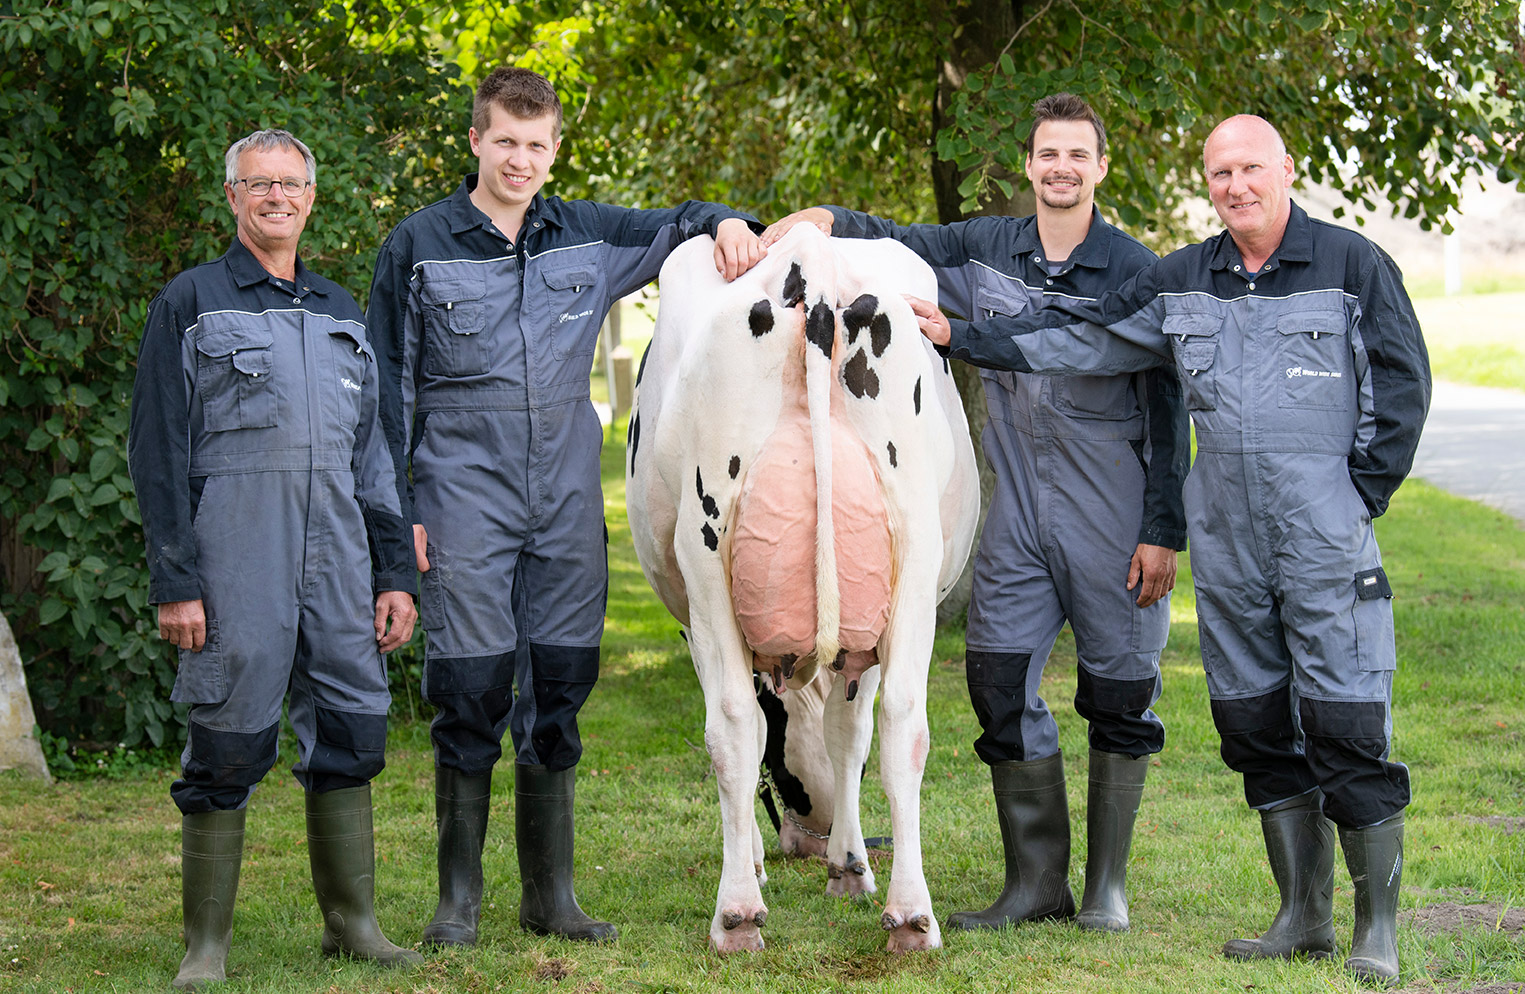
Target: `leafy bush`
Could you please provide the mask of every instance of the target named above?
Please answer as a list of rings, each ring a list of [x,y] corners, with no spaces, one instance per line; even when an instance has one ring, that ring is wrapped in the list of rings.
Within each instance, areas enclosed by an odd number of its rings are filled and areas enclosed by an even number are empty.
[[[0,213],[0,586],[0,607],[16,630],[41,728],[87,749],[173,743],[179,716],[168,700],[174,656],[157,638],[147,587],[140,523],[125,458],[127,415],[137,345],[148,301],[174,273],[222,254],[233,236],[223,191],[223,153],[231,141],[261,127],[287,127],[310,145],[319,161],[318,199],[302,250],[311,267],[362,296],[379,241],[403,214],[448,192],[459,172],[449,136],[463,131],[468,104],[452,67],[435,62],[415,31],[418,18],[377,3],[327,4],[314,0],[236,4],[216,0],[21,0],[0,17]]]

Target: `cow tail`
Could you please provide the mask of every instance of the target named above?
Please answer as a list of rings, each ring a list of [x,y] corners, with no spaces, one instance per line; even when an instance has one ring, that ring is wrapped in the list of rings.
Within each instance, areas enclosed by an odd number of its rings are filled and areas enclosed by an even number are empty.
[[[836,314],[824,300],[818,300],[806,315],[806,394],[811,429],[817,500],[816,569],[817,622],[816,627],[816,659],[819,664],[832,665],[840,648],[840,596],[835,548],[832,489],[832,432],[830,418],[832,383],[832,355],[836,341]]]

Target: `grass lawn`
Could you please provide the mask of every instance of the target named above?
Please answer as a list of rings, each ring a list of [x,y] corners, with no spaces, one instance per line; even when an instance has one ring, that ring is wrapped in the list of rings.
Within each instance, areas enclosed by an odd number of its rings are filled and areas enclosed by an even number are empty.
[[[1130,866],[1132,933],[1105,937],[1050,923],[978,936],[945,931],[942,951],[899,958],[884,954],[876,904],[827,898],[822,864],[770,858],[765,952],[720,959],[704,944],[720,869],[718,806],[702,744],[702,702],[678,628],[651,595],[633,558],[623,506],[622,426],[609,432],[605,455],[612,580],[602,680],[582,716],[586,748],[578,802],[578,889],[584,908],[619,925],[619,942],[596,948],[529,936],[517,927],[518,875],[513,846],[511,773],[497,780],[486,855],[488,886],[480,947],[430,957],[423,967],[398,974],[319,956],[320,923],[309,881],[299,790],[289,775],[291,744],[252,802],[226,992],[575,992],[840,991],[979,992],[996,990],[1185,992],[1357,990],[1335,963],[1228,963],[1217,952],[1226,937],[1259,933],[1276,905],[1256,819],[1218,757],[1199,661],[1189,573],[1177,591],[1160,705],[1170,741],[1151,769]],[[1525,531],[1497,513],[1410,481],[1378,524],[1396,600],[1400,663],[1395,696],[1395,754],[1411,768],[1416,798],[1409,814],[1400,947],[1406,989],[1460,991],[1525,980]],[[0,992],[166,991],[180,959],[179,818],[167,794],[171,770],[128,778],[43,785],[0,775]],[[1000,886],[999,844],[986,770],[969,748],[977,730],[963,686],[961,633],[950,629],[938,638],[928,694],[933,743],[922,792],[924,849],[936,913],[983,906]],[[383,927],[394,940],[413,944],[435,906],[432,768],[425,723],[395,723],[387,769],[377,781],[378,906]],[[1056,706],[1069,773],[1075,893],[1082,887],[1086,739],[1070,705],[1076,680],[1072,644],[1065,636],[1045,677],[1046,696]],[[866,835],[888,834],[888,811],[872,761],[863,802]],[[1336,872],[1336,925],[1343,944],[1350,940],[1352,891],[1342,860]],[[1478,927],[1445,928],[1455,904],[1487,904]],[[889,884],[890,855],[874,857],[881,890]]]
[[[1525,311],[1525,292],[1513,292],[1415,297],[1414,304],[1426,339],[1435,378],[1468,384],[1525,391],[1525,322],[1520,318]]]

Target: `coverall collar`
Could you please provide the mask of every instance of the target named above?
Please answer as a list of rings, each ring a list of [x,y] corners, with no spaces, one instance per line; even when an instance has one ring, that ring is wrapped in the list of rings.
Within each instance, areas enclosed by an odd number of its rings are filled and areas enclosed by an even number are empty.
[[[1104,270],[1109,264],[1111,240],[1107,231],[1109,226],[1101,216],[1097,207],[1093,204],[1090,223],[1085,239],[1072,252],[1065,264],[1066,271],[1074,266],[1082,266],[1089,269]],[[1030,256],[1037,253],[1041,259],[1042,247],[1036,215],[1032,215],[1030,224],[1026,225],[1017,237],[1013,252],[1014,256]]]
[[[460,235],[474,228],[485,227],[490,223],[486,215],[470,201],[470,193],[478,186],[479,174],[474,172],[466,175],[461,184],[449,199],[448,213],[450,229],[453,235]],[[538,219],[564,228],[558,202],[549,201],[543,193],[537,192],[526,210],[523,226],[524,231],[533,230]]]
[[[240,288],[247,288],[266,281],[275,282],[284,289],[286,283],[267,271],[239,239],[235,237],[225,257],[230,270]],[[298,255],[295,263],[293,284],[301,293],[314,292],[325,296],[328,290],[318,283]]]
[[[1291,201],[1289,219],[1281,241],[1261,269],[1261,273],[1278,267],[1283,261],[1311,262],[1313,253],[1312,223],[1306,213],[1295,201]],[[1226,231],[1215,237],[1219,239],[1209,265],[1211,270],[1226,270],[1242,263],[1242,257],[1230,234]]]

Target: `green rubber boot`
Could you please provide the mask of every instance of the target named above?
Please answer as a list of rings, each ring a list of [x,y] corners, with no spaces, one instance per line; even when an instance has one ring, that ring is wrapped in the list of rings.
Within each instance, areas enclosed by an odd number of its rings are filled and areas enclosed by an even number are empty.
[[[245,828],[245,808],[191,814],[182,816],[182,887],[184,934],[187,952],[171,985],[175,990],[196,991],[226,979],[225,966],[231,938],[232,914],[238,885]]]
[[[1090,751],[1087,811],[1087,852],[1085,889],[1076,922],[1081,929],[1121,933],[1130,927],[1125,889],[1127,866],[1136,817],[1142,795],[1149,763],[1149,756],[1137,757],[1094,750]]]
[[[1334,829],[1321,812],[1322,794],[1314,791],[1261,811],[1262,828],[1273,877],[1280,893],[1280,907],[1270,927],[1257,939],[1239,938],[1229,940],[1222,949],[1225,957],[1242,960],[1269,958],[1289,959],[1296,955],[1327,959],[1335,948],[1332,909]]]
[[[381,932],[374,912],[374,846],[370,784],[322,793],[306,792],[307,843],[317,901],[325,919],[321,950],[328,956],[342,955],[372,961],[385,966],[399,966],[423,961],[417,952],[392,944]]]
[[[1396,915],[1402,876],[1404,815],[1400,813],[1375,826],[1362,829],[1339,828],[1340,841],[1355,890],[1355,922],[1351,954],[1343,966],[1363,982],[1385,986],[1396,980],[1400,972],[1396,936]]]
[[[1070,850],[1070,838],[1062,754],[1037,760],[1000,762],[991,766],[993,788],[1005,857],[1005,887],[994,903],[982,912],[953,912],[946,921],[950,927],[966,930],[992,929],[1034,920],[1067,920],[1075,917],[1075,903],[1067,879]]]
[[[436,767],[436,820],[438,835],[437,865],[439,885],[439,902],[433,919],[423,931],[423,942],[429,946],[470,946],[476,944],[483,891],[482,856],[490,806],[492,774],[469,776],[447,767]]]
[[[552,772],[541,765],[515,764],[516,846],[523,890],[519,915],[521,927],[540,935],[558,935],[572,940],[598,942],[617,938],[617,931],[611,923],[591,919],[578,905],[573,888],[573,812],[575,768]]]

